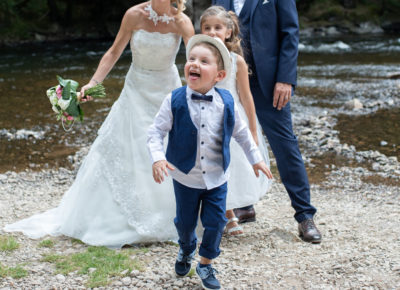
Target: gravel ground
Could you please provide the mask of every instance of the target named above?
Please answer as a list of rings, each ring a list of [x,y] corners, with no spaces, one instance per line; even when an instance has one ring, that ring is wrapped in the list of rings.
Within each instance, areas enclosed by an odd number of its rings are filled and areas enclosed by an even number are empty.
[[[336,120],[331,113],[308,107],[294,114],[295,128],[302,148],[304,162],[312,169],[314,156],[323,156],[327,153],[333,153],[342,159],[353,160],[352,166],[327,164],[320,169],[326,175],[323,182],[312,185],[312,203],[318,210],[315,221],[323,235],[323,242],[318,245],[308,244],[299,239],[290,201],[282,184],[277,180],[266,196],[256,206],[257,222],[244,225],[245,235],[241,237],[224,236],[221,246],[222,254],[215,262],[223,289],[400,289],[400,164],[396,157],[388,157],[376,151],[357,151],[353,145],[341,144],[337,131],[333,130]],[[81,161],[87,151],[87,147],[68,159],[74,164],[74,170],[60,169],[37,172],[27,171],[18,173],[8,172],[0,175],[0,235],[9,235],[1,231],[4,225],[57,206],[63,194],[71,184]],[[40,261],[44,255],[51,253],[66,255],[85,251],[87,247],[66,237],[51,238],[55,243],[53,248],[38,247],[41,240],[32,240],[18,233],[12,234],[21,246],[16,251],[0,252],[0,266],[13,267],[20,265],[28,271],[28,276],[18,279],[0,278],[0,289],[39,289],[84,288],[88,277],[75,271],[65,276],[57,273],[54,264]],[[148,251],[134,255],[144,267],[140,272],[136,270],[111,279],[108,289],[200,289],[200,282],[196,276],[179,279],[175,277],[173,267],[178,248],[173,243],[157,243],[146,246]],[[400,98],[394,101],[400,105]]]
[[[396,186],[378,185],[362,182],[361,178],[366,174],[365,169],[342,167],[330,172],[323,184],[312,186],[312,202],[319,209],[315,219],[323,235],[323,242],[318,245],[307,244],[298,238],[297,229],[289,199],[283,187],[279,182],[275,182],[269,193],[256,205],[257,222],[244,225],[245,235],[241,237],[224,237],[221,245],[222,255],[214,262],[224,289],[331,289],[359,288],[366,289],[400,289],[400,189]],[[62,169],[37,172],[6,173],[0,175],[0,227],[12,222],[57,205],[62,195],[72,182],[75,172]],[[45,254],[49,252],[66,255],[77,252],[83,252],[87,246],[77,243],[66,237],[51,238],[56,242],[52,249],[38,247],[40,240],[33,240],[17,233],[13,235],[20,244],[20,248],[11,252],[0,252],[0,264],[10,267],[21,265],[28,271],[28,276],[20,279],[4,278],[0,281],[0,289],[19,288],[28,289],[83,288],[88,276],[73,272],[65,276],[57,273],[53,264],[40,261]],[[134,271],[124,277],[112,278],[109,288],[170,289],[200,289],[199,279],[195,276],[177,280],[172,269],[178,247],[170,243],[159,243],[148,246],[148,253],[141,253],[136,256],[142,263],[144,271]]]

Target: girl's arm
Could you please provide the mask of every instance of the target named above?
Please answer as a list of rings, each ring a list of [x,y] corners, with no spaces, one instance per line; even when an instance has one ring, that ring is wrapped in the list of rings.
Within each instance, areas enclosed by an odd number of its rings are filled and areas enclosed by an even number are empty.
[[[249,128],[253,137],[253,138],[258,146],[258,140],[256,122],[256,116],[255,107],[252,95],[250,89],[248,73],[248,68],[246,63],[243,57],[237,54],[237,65],[236,84],[238,91],[240,101],[243,106],[249,122]]]
[[[87,84],[81,88],[81,96],[84,96],[84,91],[102,82],[111,70],[121,55],[128,43],[130,39],[140,17],[140,12],[135,6],[126,12],[122,20],[120,28],[118,33],[112,45],[102,57],[96,71],[92,77],[88,84]]]

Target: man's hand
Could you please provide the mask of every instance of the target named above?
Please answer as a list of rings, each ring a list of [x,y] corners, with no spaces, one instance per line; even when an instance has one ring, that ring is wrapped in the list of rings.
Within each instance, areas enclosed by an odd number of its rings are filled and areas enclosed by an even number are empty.
[[[275,85],[274,89],[274,93],[273,106],[279,110],[280,110],[287,105],[286,104],[290,101],[291,97],[292,89],[292,85],[287,83],[283,83],[277,82]]]
[[[253,165],[253,169],[255,173],[256,176],[259,177],[259,170],[263,172],[269,179],[271,179],[273,178],[272,174],[268,168],[264,161],[262,161]]]
[[[165,160],[161,160],[154,163],[153,162],[152,169],[153,177],[155,181],[156,182],[160,184],[161,183],[164,181],[164,173],[166,177],[167,175],[168,177],[168,173],[167,169],[172,170],[176,169],[175,168]]]

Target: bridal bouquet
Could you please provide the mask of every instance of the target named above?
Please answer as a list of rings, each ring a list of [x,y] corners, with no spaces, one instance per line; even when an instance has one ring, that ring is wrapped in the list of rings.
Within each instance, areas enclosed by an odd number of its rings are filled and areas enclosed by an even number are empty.
[[[78,97],[81,93],[76,91],[79,85],[79,83],[73,80],[64,79],[57,75],[57,77],[59,84],[55,86],[48,89],[46,93],[52,106],[53,111],[57,114],[57,120],[61,120],[62,125],[65,131],[71,130],[75,120],[83,121],[83,112],[80,106],[80,102],[78,101]],[[89,96],[93,98],[101,98],[106,96],[104,86],[101,84],[97,84],[97,85],[85,91],[84,97]]]

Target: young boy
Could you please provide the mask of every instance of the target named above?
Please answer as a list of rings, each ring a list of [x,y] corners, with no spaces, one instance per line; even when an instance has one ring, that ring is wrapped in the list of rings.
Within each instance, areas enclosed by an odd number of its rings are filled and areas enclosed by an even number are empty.
[[[200,261],[196,268],[196,273],[201,279],[204,289],[220,289],[220,284],[215,275],[215,271],[210,262],[220,254],[219,245],[226,222],[225,209],[227,189],[228,167],[230,159],[229,146],[231,135],[241,145],[257,176],[260,169],[267,177],[273,178],[263,159],[244,120],[240,118],[232,97],[229,91],[214,88],[215,84],[229,74],[230,66],[229,52],[221,40],[205,35],[195,35],[189,41],[187,47],[187,60],[184,70],[188,85],[175,90],[165,99],[149,131],[147,144],[153,161],[153,178],[160,184],[171,169],[176,199],[176,217],[174,221],[178,232],[180,249],[175,264],[175,271],[178,276],[185,276],[189,273],[196,248],[197,240],[195,232],[201,203],[200,215],[204,230],[202,241],[199,249]],[[166,154],[164,154],[163,139],[169,132],[169,139]]]

